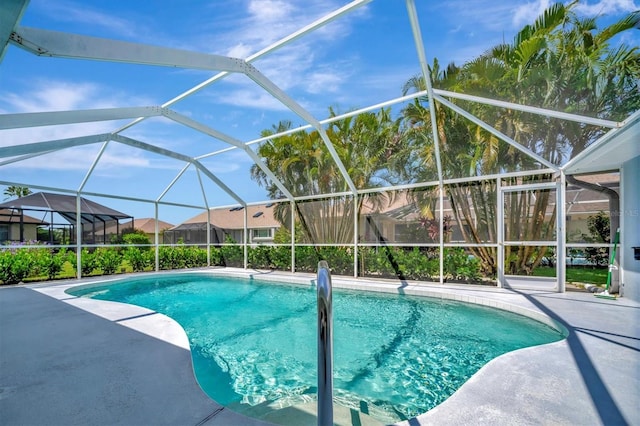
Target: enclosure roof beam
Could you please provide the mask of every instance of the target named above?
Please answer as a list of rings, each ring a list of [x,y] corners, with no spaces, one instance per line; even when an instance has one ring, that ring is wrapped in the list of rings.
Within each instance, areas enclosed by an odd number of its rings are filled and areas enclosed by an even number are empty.
[[[246,201],[244,200],[233,191],[210,171],[208,168],[201,164],[198,160],[194,160],[193,163],[198,169],[213,181],[230,196],[234,199],[241,205],[246,208]]]
[[[191,163],[187,163],[169,184],[157,198],[155,201],[159,203],[166,194],[180,178],[187,170],[191,165]]]
[[[1,62],[7,49],[11,34],[18,25],[26,9],[29,2],[28,0],[3,0],[0,4],[0,62]]]
[[[280,180],[273,173],[256,153],[250,147],[246,146],[243,142],[203,124],[183,115],[165,108],[164,113],[166,117],[204,134],[220,140],[243,150],[268,177],[277,186],[287,199],[293,200],[293,196]]]
[[[67,188],[63,188],[44,186],[36,184],[31,184],[23,182],[18,183],[10,181],[0,181],[0,185],[8,186],[15,185],[22,186],[22,185],[32,189],[36,189],[46,191],[50,191],[68,194],[79,195],[81,194],[76,190],[72,190]],[[154,203],[154,200],[117,195],[92,192],[82,192],[81,195],[100,197],[107,198],[141,202]],[[180,203],[166,202],[160,202],[160,204],[188,208],[203,209],[203,206]]]
[[[638,142],[640,135],[640,109],[632,114],[622,122],[620,128],[612,129],[567,162],[561,169],[569,174],[582,173],[592,171],[611,169],[617,169],[625,161],[640,155],[640,145]]]
[[[217,177],[198,161],[191,157],[162,148],[134,139],[117,134],[110,135],[110,139],[117,142],[136,148],[151,152],[178,160],[193,164],[196,167],[206,175],[224,191],[242,205],[245,206],[246,202],[233,191]]]
[[[110,142],[111,141],[107,140],[102,145],[98,153],[95,157],[90,167],[82,181],[79,186],[78,190],[79,194],[83,190],[98,164]]]
[[[161,155],[167,157],[186,162],[191,162],[194,160],[192,158],[186,155],[179,153],[147,143],[132,138],[117,134],[111,134],[109,139],[138,149],[139,149]]]
[[[40,142],[18,145],[0,147],[0,158],[12,157],[15,156],[36,154],[48,151],[56,151],[62,149],[78,146],[103,142],[109,139],[111,135],[107,133],[108,134],[102,134],[92,135],[70,138]]]
[[[422,76],[426,85],[430,113],[431,125],[434,148],[434,153],[436,160],[437,171],[440,182],[443,180],[443,173],[440,152],[440,145],[437,127],[437,122],[435,108],[433,101],[433,90],[429,73],[429,68],[417,14],[413,0],[406,0],[406,4],[414,40],[419,60]]]
[[[249,63],[245,63],[245,68],[244,73],[257,84],[281,102],[296,114],[313,126],[318,132],[334,161],[338,167],[345,181],[353,194],[357,194],[357,189],[324,129],[321,123],[300,105]]]
[[[252,62],[284,46],[317,29],[322,27],[336,19],[372,1],[373,0],[356,0],[324,16],[295,32],[281,39],[259,51],[251,55],[244,60],[247,62]],[[169,107],[209,86],[217,81],[221,80],[229,74],[227,71],[222,71],[188,90],[176,96],[163,104],[162,107]],[[114,133],[119,133],[131,127],[145,119],[145,117],[140,117],[115,131]]]
[[[350,111],[346,113],[326,118],[318,121],[323,125],[335,122],[367,112],[380,109],[391,106],[423,96],[427,96],[427,91],[422,91],[413,93],[366,107],[359,109]],[[245,147],[283,136],[314,128],[309,123],[298,127],[248,141],[244,143]],[[228,152],[237,148],[233,146],[198,156],[199,159],[205,158]],[[359,193],[363,192],[359,189]]]
[[[489,105],[545,116],[570,121],[610,128],[616,128],[622,124],[615,121],[601,119],[547,109],[509,102],[492,99],[471,95],[443,90],[437,89],[433,89],[434,93],[451,98],[459,99]]]
[[[550,162],[511,138],[465,110],[440,96],[434,94],[434,99],[446,106],[492,134],[528,156],[551,169],[558,171],[560,170],[558,166]]]
[[[11,41],[16,45],[39,56],[95,60],[183,68],[236,72],[242,72],[244,60],[235,58],[184,50],[81,35],[26,27],[18,27],[11,35]]]
[[[9,160],[1,161],[0,162],[0,167],[10,164],[20,162],[43,155],[47,154],[54,151],[44,151],[42,152],[34,153],[11,158]]]
[[[30,113],[0,114],[0,130],[55,125],[72,124],[88,122],[93,122],[126,119],[144,116],[145,117],[158,116],[162,114],[162,108],[149,106],[147,107],[131,107],[100,109],[65,111],[57,111]]]

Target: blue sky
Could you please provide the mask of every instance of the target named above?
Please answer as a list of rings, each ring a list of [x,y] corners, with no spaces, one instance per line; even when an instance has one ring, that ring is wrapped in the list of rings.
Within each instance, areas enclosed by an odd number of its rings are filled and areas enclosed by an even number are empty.
[[[157,45],[240,58],[246,57],[349,2],[333,0],[302,0],[116,1],[31,0],[20,25],[24,26]],[[420,71],[404,2],[399,0],[376,0],[252,64],[318,119],[326,119],[330,105],[340,113],[400,97],[403,82]],[[160,105],[215,75],[204,71],[125,64],[38,57],[11,45],[0,65],[0,113],[10,113]],[[459,0],[439,1],[416,0],[416,6],[429,62],[436,56],[442,64],[469,60],[503,40],[511,41],[516,31],[531,21],[550,4],[545,0],[525,1]],[[261,131],[287,118],[296,126],[305,123],[244,75],[231,75],[170,108],[246,143],[259,137]],[[155,200],[178,174],[185,164],[110,142],[83,190],[98,193],[117,193],[130,197]],[[101,145],[93,145],[69,149],[0,167],[0,180],[78,190]],[[124,131],[124,135],[192,156],[218,151],[228,145],[185,128],[166,119],[154,117]],[[238,149],[202,161],[247,203],[266,200],[266,193],[249,178],[250,158]],[[0,147],[91,134],[113,132],[131,120],[0,131]],[[195,170],[189,168],[162,200],[205,206]],[[633,0],[604,0],[578,3],[579,13],[603,16],[602,23],[639,8]],[[154,217],[154,205],[112,199],[89,197],[135,217]],[[234,200],[203,176],[206,201],[211,207],[233,204]],[[160,219],[176,224],[200,213],[196,210],[160,206]],[[627,42],[638,44],[637,35]]]

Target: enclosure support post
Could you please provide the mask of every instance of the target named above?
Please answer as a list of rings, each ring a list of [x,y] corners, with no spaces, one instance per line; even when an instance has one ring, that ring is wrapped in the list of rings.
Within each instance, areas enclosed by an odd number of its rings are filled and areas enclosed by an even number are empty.
[[[24,233],[24,209],[21,208],[20,210],[19,229],[19,238],[21,243],[23,243],[25,242]]]
[[[444,188],[442,180],[440,180],[439,185],[439,250],[439,268],[440,284],[444,284],[444,204]]]
[[[566,189],[566,176],[564,171],[560,171],[557,183],[556,200],[556,236],[557,240],[556,249],[556,265],[557,291],[561,293],[565,293],[566,281],[566,215],[565,211]]]
[[[504,287],[504,213],[504,194],[501,187],[501,179],[499,176],[496,180],[496,199],[497,204],[496,208],[497,218],[497,228],[496,232],[497,246],[497,287],[501,288]]]
[[[318,391],[317,414],[317,422],[318,426],[333,426],[333,370],[332,363],[333,359],[332,336],[333,331],[332,308],[332,287],[330,270],[326,261],[319,261],[318,266],[317,288],[318,332]]]
[[[158,272],[160,268],[159,267],[159,226],[158,222],[159,210],[159,206],[157,200],[155,203],[155,244],[154,251],[155,267],[155,271]]]
[[[206,232],[207,250],[207,266],[210,267],[211,265],[211,219],[210,221],[211,214],[210,207],[209,209],[207,205],[207,228]]]
[[[76,270],[77,278],[80,279],[82,278],[81,257],[82,226],[81,217],[81,200],[80,193],[77,193],[76,196],[76,261],[77,266]]]
[[[290,214],[291,230],[290,228],[291,234],[291,272],[294,273],[295,271],[295,209],[295,201],[290,201],[290,210],[291,210]]]
[[[243,267],[245,269],[247,269],[248,265],[248,233],[247,229],[248,225],[248,206],[244,206],[246,207],[243,210],[244,214],[244,218],[243,239],[243,250],[244,254]]]
[[[358,241],[359,243],[358,234],[358,218],[359,220],[358,213],[358,194],[355,194],[354,197],[354,249],[353,254],[354,252],[354,264],[353,275],[356,279],[358,276]]]

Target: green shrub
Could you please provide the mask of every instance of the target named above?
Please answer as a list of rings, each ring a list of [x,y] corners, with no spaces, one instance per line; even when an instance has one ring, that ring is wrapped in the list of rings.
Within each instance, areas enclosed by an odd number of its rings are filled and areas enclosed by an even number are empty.
[[[122,259],[120,255],[116,249],[112,248],[97,248],[94,253],[95,259],[95,263],[97,268],[101,269],[103,274],[110,275],[114,273],[120,269],[122,263]]]
[[[271,246],[270,258],[274,269],[279,270],[287,271],[291,269],[291,250],[290,246]]]
[[[159,248],[159,267],[164,270],[179,269],[184,268],[184,264],[179,251],[178,247],[168,246],[163,246]]]
[[[193,246],[186,246],[182,244],[175,246],[163,246],[159,248],[159,264],[160,268],[165,270],[190,268],[206,266],[207,264],[207,250]]]
[[[403,276],[404,270],[401,266],[402,262],[402,251],[396,248],[387,246],[381,247],[371,247],[361,251],[359,254],[362,258],[363,270],[364,275],[367,276],[394,277]]]
[[[132,232],[126,233],[122,235],[122,239],[125,244],[138,245],[150,245],[151,243],[150,239],[144,232],[140,231],[141,232]],[[153,247],[140,247],[140,249],[150,250]]]
[[[206,249],[203,249],[196,246],[189,247],[183,247],[182,254],[184,261],[185,267],[188,268],[200,267],[207,266],[207,253]]]
[[[36,263],[34,254],[28,249],[2,249],[0,252],[0,279],[5,284],[15,284],[24,281],[30,274]]]
[[[220,248],[215,247],[211,247],[210,251],[211,263],[212,266],[219,266],[223,265],[223,261],[222,254]]]
[[[64,264],[68,258],[68,254],[66,249],[62,248],[56,252],[54,249],[45,249],[46,255],[40,257],[41,269],[42,273],[46,275],[49,280],[55,279],[59,274],[62,270]]]
[[[248,266],[255,268],[268,269],[272,269],[271,255],[272,253],[272,247],[260,245],[255,247],[250,247],[248,250]]]
[[[98,263],[95,252],[91,252],[84,247],[81,252],[81,272],[84,277],[89,275],[100,266]],[[73,267],[76,272],[78,271],[77,258],[76,254],[69,255],[69,260]]]
[[[404,274],[405,274],[407,279],[416,280],[431,280],[439,274],[439,258],[433,258],[431,253],[427,250],[421,250],[415,246],[413,249],[402,253],[402,262]]]
[[[303,272],[316,272],[318,263],[321,259],[319,254],[315,248],[310,246],[297,246],[295,252],[296,256],[295,261],[295,267],[296,271]],[[332,269],[332,264],[328,266]]]
[[[341,275],[353,275],[353,258],[352,249],[349,247],[320,247],[318,251],[318,259],[327,261],[333,274]],[[317,269],[317,261],[311,270],[316,271]]]
[[[220,247],[221,261],[221,265],[229,267],[243,267],[244,263],[244,254],[243,247],[239,245],[234,242],[228,237],[224,246]]]
[[[480,262],[475,258],[470,256],[461,248],[445,248],[444,268],[444,272],[447,277],[456,280],[476,280],[480,278]]]
[[[147,267],[151,266],[153,261],[155,257],[154,252],[136,247],[127,247],[123,252],[123,259],[127,261],[135,273],[144,271]]]

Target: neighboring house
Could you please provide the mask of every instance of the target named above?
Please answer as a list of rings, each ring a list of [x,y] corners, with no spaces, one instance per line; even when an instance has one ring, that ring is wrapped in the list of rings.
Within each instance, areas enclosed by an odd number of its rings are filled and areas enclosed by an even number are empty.
[[[594,216],[601,212],[608,216],[612,214],[620,214],[620,212],[610,212],[609,200],[606,195],[594,191],[581,189],[570,184],[567,188],[566,195],[566,210],[567,220],[566,224],[567,240],[570,242],[581,242],[584,240],[583,235],[591,235],[588,226],[588,220],[590,216]],[[619,193],[619,173],[606,173],[608,174],[589,175],[577,176],[579,180],[599,185],[603,187],[607,187]]]
[[[108,243],[114,235],[105,233],[107,228],[113,228],[115,234],[121,234],[124,228],[120,221],[128,219],[133,220],[132,216],[120,212],[85,198],[55,193],[37,192],[26,196],[5,202],[0,205],[0,209],[7,209],[19,217],[27,212],[49,218],[49,237],[45,239],[54,243],[59,243],[63,241],[55,241],[56,229],[63,237],[62,239],[74,244],[76,237],[76,228],[78,221],[77,212],[79,206],[82,242],[86,244],[93,244]],[[28,235],[23,235],[22,241],[27,241],[31,239]]]
[[[0,209],[0,244],[3,244],[9,241],[33,241],[37,239],[37,231],[39,226],[49,226],[48,222],[26,215],[17,214],[13,209]],[[23,234],[21,239],[20,230],[21,221],[22,219]]]
[[[211,242],[215,244],[224,243],[228,237],[238,243],[242,242],[245,212],[243,207],[234,207],[232,208],[216,208],[210,209]],[[273,217],[273,204],[253,206],[247,206],[247,215],[248,243],[253,244],[272,244],[275,233],[282,225]],[[206,244],[207,212],[204,212],[164,232],[164,243],[175,244],[181,241],[187,244]]]
[[[414,242],[417,237],[422,242],[432,242],[425,234],[424,230],[418,226],[422,215],[419,209],[405,193],[398,193],[391,203],[384,203],[374,208],[372,204],[366,201],[363,204],[360,223],[360,241],[373,243],[382,240],[389,243],[407,243]],[[592,190],[588,190],[569,184],[566,190],[566,219],[567,241],[571,243],[584,242],[583,235],[589,235],[588,224],[589,217],[602,212],[607,216],[611,215],[609,204],[609,200],[605,194]],[[468,230],[476,227],[477,217],[472,203],[470,209],[470,223],[457,224],[450,200],[445,196],[443,212],[445,216],[450,216],[451,235],[448,242],[464,243],[463,235],[460,229],[460,224]],[[619,173],[604,173],[600,174],[578,176],[578,179],[612,189],[619,192]],[[545,214],[545,224],[555,219],[555,192],[552,192]],[[432,215],[439,216],[439,209],[437,201],[432,208]]]
[[[133,220],[133,228],[143,231],[152,243],[155,241],[155,219],[151,218],[140,218]],[[162,242],[162,233],[168,229],[173,228],[174,225],[164,221],[158,220],[159,229],[160,237],[160,242]],[[131,221],[125,222],[119,225],[124,229],[128,229],[131,228]],[[107,228],[107,233],[111,234],[115,233],[115,228],[114,227],[110,228]]]
[[[382,197],[376,204],[370,197],[363,202],[359,220],[359,242],[376,244],[380,242],[400,244],[407,243],[438,243],[437,228],[433,239],[426,228],[420,226],[425,217],[425,213],[413,200],[407,191],[396,193],[392,200]],[[609,215],[609,203],[605,194],[568,185],[566,193],[567,230],[568,242],[582,242],[582,234],[589,234],[587,223],[589,217],[601,212]],[[211,242],[215,244],[224,242],[228,236],[237,242],[241,242],[244,225],[244,208],[211,208]],[[272,243],[275,232],[281,225],[273,216],[272,204],[248,206],[247,217],[250,244]],[[166,231],[164,235],[164,242],[174,244],[180,241],[190,244],[204,244],[206,240],[206,228],[207,216],[204,212]],[[470,229],[476,228],[478,219],[474,210],[474,205],[470,202],[469,222],[458,223],[449,199],[445,196],[443,213],[450,218],[451,233],[448,237],[448,242],[465,243],[460,226],[464,226],[468,234]],[[589,176],[581,176],[580,179],[618,190],[619,176],[616,172]],[[544,223],[551,223],[555,216],[555,192],[553,192],[544,214]],[[431,216],[438,218],[439,208],[436,198],[431,208]]]

